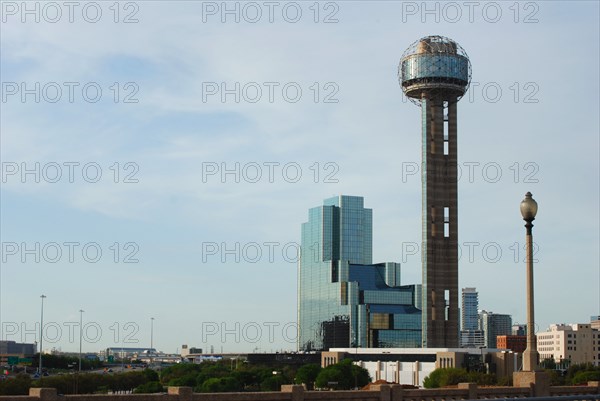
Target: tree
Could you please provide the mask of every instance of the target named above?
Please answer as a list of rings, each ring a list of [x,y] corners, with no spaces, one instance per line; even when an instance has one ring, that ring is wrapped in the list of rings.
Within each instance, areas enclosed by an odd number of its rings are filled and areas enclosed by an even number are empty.
[[[574,375],[573,380],[572,378],[571,382],[573,385],[585,384],[590,381],[600,381],[600,370],[588,370],[584,371],[580,371]]]
[[[28,395],[29,391],[32,381],[29,375],[24,373],[20,373],[14,378],[0,381],[0,395]]]
[[[350,389],[363,387],[371,381],[370,375],[367,370],[357,365],[355,365],[351,359],[344,359],[336,364],[323,368],[319,373],[315,381],[315,385],[320,388]]]
[[[221,378],[210,378],[203,382],[199,389],[201,393],[202,392],[208,393],[225,392],[233,392],[240,391],[241,387],[240,383],[236,381],[233,377],[223,377]]]
[[[594,366],[590,363],[586,363],[580,364],[571,365],[567,371],[565,383],[570,384],[579,384],[585,382],[587,378],[591,378],[595,377],[594,372],[599,372],[600,368]],[[591,374],[587,374],[587,372],[592,372]],[[589,380],[594,380],[593,378]]]
[[[307,364],[299,368],[297,372],[294,380],[296,384],[305,384],[308,390],[312,390],[314,386],[314,383],[318,375],[322,369],[320,365],[314,364]]]
[[[322,369],[315,380],[315,384],[317,388],[332,388],[336,389],[340,388],[345,388],[344,382],[348,379],[344,377],[344,376],[342,371],[338,368],[334,367],[334,364]]]
[[[260,387],[261,391],[280,391],[283,384],[287,384],[288,382],[286,378],[281,375],[272,375],[261,382]]]
[[[555,358],[546,358],[540,362],[540,367],[544,369],[556,369],[556,363],[554,359]]]
[[[430,375],[425,378],[423,384],[425,388],[437,388],[451,386],[463,382],[473,382],[482,385],[496,385],[498,382],[495,374],[487,374],[482,372],[474,371],[470,372],[463,368],[439,368],[431,372]]]
[[[135,388],[133,392],[137,394],[150,393],[159,393],[164,392],[164,389],[161,383],[157,381],[152,381],[141,385]]]

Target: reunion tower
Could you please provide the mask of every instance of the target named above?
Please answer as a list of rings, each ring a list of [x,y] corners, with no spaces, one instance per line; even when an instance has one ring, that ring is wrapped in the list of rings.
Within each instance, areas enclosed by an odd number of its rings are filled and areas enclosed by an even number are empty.
[[[398,73],[402,90],[413,102],[421,106],[422,132],[422,270],[423,277],[422,310],[422,346],[432,348],[455,348],[459,346],[458,287],[457,152],[457,102],[465,93],[470,83],[471,67],[467,54],[456,42],[441,36],[427,36],[413,43],[402,55]]]

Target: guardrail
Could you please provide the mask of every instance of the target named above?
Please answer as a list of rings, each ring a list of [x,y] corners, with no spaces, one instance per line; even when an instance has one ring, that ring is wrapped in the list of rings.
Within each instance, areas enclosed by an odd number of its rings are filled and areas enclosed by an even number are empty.
[[[306,391],[303,386],[295,385],[284,385],[281,392],[210,393],[193,393],[192,387],[169,387],[166,394],[96,395],[58,395],[55,388],[31,388],[28,396],[0,396],[0,401],[452,401],[465,400],[472,401],[479,400],[512,401],[527,399],[527,401],[600,401],[600,382],[589,382],[587,386],[550,386],[548,390],[549,396],[543,397],[535,397],[536,392],[534,386],[524,387],[496,387],[478,386],[473,383],[461,383],[455,388],[425,389],[405,389],[400,385],[383,385],[373,386],[373,390],[341,391]]]

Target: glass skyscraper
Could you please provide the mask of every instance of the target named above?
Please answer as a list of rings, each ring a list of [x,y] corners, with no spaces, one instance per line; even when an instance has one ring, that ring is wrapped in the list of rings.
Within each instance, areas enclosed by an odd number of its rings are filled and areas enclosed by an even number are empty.
[[[512,318],[510,315],[493,313],[488,311],[482,310],[479,314],[479,329],[483,332],[484,342],[484,346],[488,348],[497,348],[497,336],[502,335],[511,335],[512,329]]]
[[[372,264],[372,210],[364,208],[363,198],[343,195],[324,200],[323,205],[309,210],[308,222],[302,224],[301,254],[299,268],[299,345],[300,350],[325,350],[330,348],[359,347],[419,347],[421,342],[421,285],[400,286],[400,265],[396,263]]]
[[[462,330],[478,330],[478,293],[475,288],[462,288]]]
[[[484,345],[484,335],[483,331],[479,329],[478,298],[478,293],[475,288],[462,288],[462,329],[460,333],[460,346],[464,348],[476,348]]]

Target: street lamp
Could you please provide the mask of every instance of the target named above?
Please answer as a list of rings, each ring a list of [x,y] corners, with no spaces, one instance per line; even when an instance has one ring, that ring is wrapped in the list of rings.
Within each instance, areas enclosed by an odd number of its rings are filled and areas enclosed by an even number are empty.
[[[80,314],[80,320],[79,347],[79,372],[81,372],[82,358],[82,317],[84,310],[81,309],[79,310]]]
[[[152,367],[153,359],[153,327],[154,317],[151,317],[151,339],[150,356],[150,364]]]
[[[537,202],[533,199],[531,193],[527,192],[524,199],[520,205],[520,210],[523,218],[526,222],[526,267],[527,303],[527,347],[523,354],[523,371],[534,372],[538,366],[538,360],[539,356],[535,339],[534,306],[534,289],[533,266],[533,251],[532,230],[533,226],[532,222],[535,218],[538,208]]]
[[[41,300],[41,309],[40,330],[40,341],[39,362],[39,367],[38,372],[41,379],[42,376],[42,358],[43,336],[43,319],[44,303],[44,299],[47,297],[43,294],[40,296]]]

